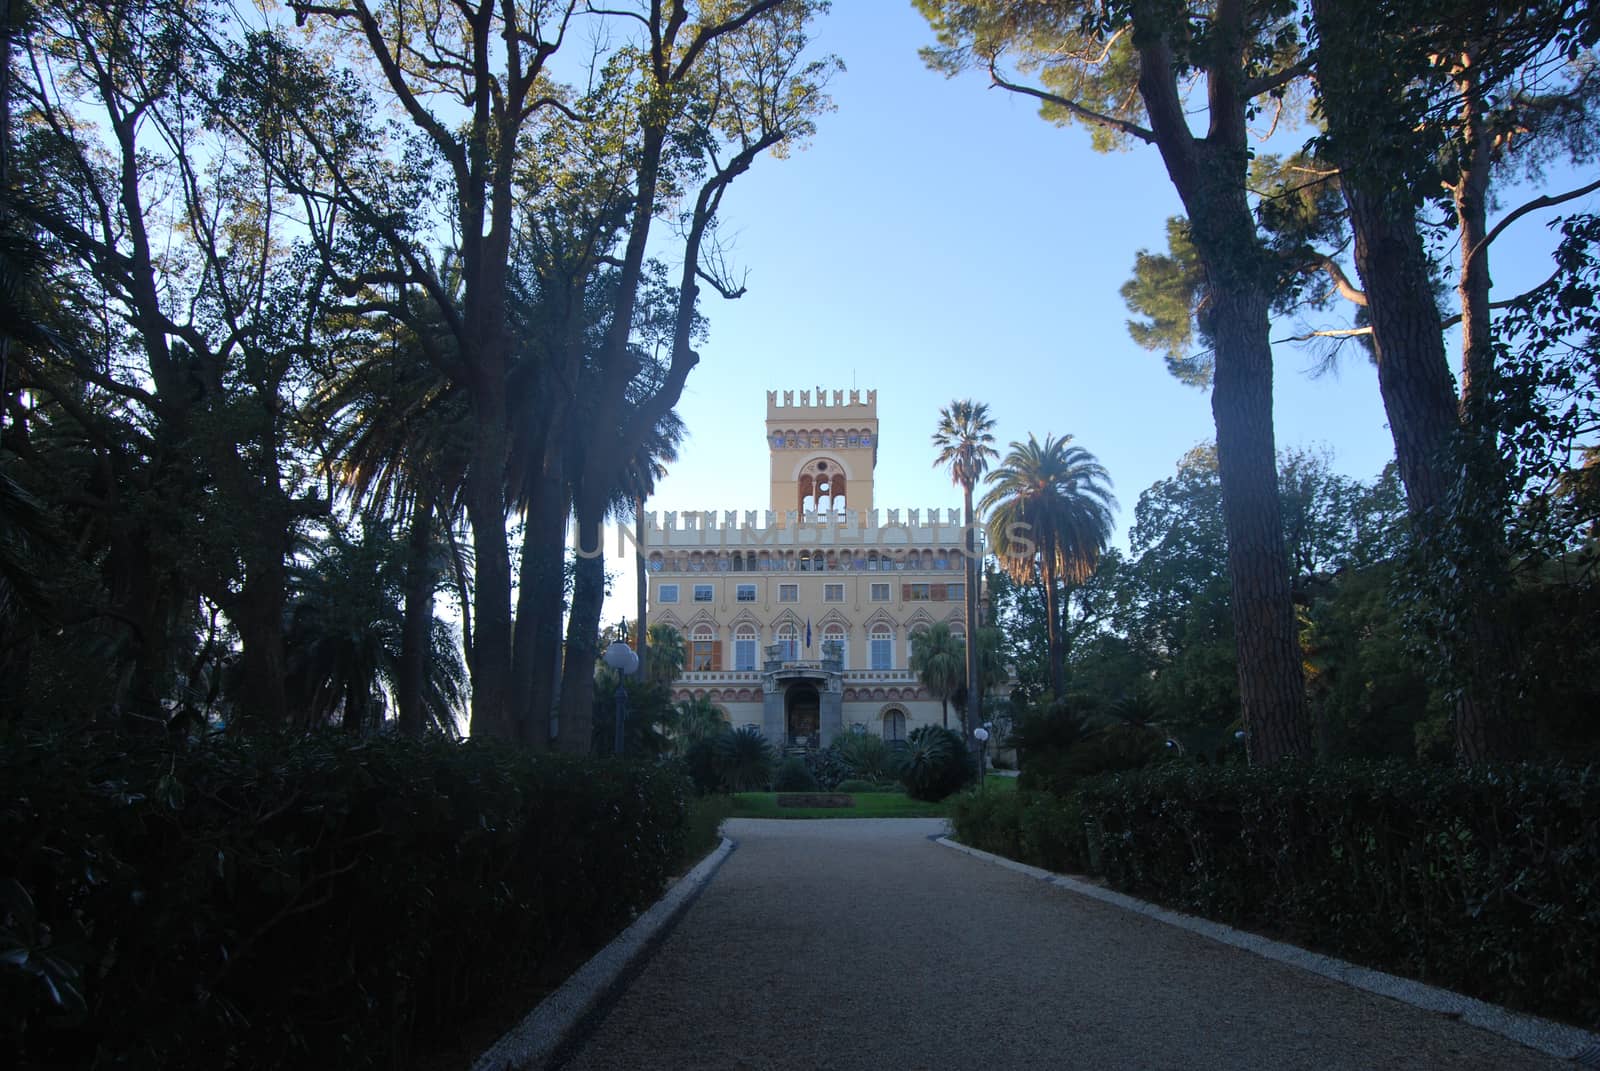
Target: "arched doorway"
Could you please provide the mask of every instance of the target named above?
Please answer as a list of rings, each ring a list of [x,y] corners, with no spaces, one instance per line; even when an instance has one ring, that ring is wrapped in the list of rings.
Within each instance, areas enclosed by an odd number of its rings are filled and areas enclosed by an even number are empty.
[[[786,735],[791,743],[803,746],[817,746],[819,742],[818,736],[820,725],[820,697],[816,687],[808,683],[795,683],[789,687],[786,697],[787,712],[786,725]]]

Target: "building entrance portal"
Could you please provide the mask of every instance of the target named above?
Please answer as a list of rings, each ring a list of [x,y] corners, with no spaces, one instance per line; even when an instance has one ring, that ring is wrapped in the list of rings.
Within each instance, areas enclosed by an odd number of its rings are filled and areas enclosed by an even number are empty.
[[[819,747],[820,711],[820,698],[816,686],[805,683],[795,683],[788,688],[786,697],[787,709],[787,737],[790,745]]]

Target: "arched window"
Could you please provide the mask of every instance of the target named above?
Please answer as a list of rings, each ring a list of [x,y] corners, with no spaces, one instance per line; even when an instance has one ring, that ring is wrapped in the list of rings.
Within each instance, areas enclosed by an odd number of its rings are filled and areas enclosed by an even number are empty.
[[[690,670],[698,672],[710,671],[717,668],[715,633],[711,626],[703,624],[695,627],[692,634],[690,649]]]
[[[735,670],[756,670],[757,636],[753,626],[747,624],[739,626],[735,633]]]
[[[844,628],[838,624],[830,624],[824,628],[822,635],[823,651],[825,655],[828,649],[827,645],[836,642],[839,646],[840,656],[844,664],[842,668],[848,670],[848,645]]]
[[[787,661],[792,661],[798,659],[799,636],[796,626],[791,623],[786,623],[778,627],[776,634],[777,643],[780,648],[780,659]]]
[[[888,670],[892,668],[892,633],[888,626],[881,623],[873,626],[869,639],[870,669],[875,670]]]
[[[884,713],[882,723],[882,737],[887,742],[903,742],[906,737],[906,714],[900,709],[890,709]]]

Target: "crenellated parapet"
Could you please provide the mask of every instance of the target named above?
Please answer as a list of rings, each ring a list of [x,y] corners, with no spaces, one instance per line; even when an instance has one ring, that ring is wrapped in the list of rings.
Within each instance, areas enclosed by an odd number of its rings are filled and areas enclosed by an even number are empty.
[[[670,536],[680,534],[716,535],[735,534],[746,531],[760,533],[772,531],[789,532],[894,530],[944,532],[960,529],[962,513],[958,508],[933,507],[926,509],[898,509],[861,511],[850,509],[836,513],[767,510],[681,511],[646,512],[642,517],[647,541],[657,534]]]
[[[810,411],[822,409],[846,411],[854,409],[875,415],[877,394],[875,389],[861,390],[855,389],[830,391],[820,386],[812,390],[772,390],[767,392],[768,419],[795,415],[795,410]]]

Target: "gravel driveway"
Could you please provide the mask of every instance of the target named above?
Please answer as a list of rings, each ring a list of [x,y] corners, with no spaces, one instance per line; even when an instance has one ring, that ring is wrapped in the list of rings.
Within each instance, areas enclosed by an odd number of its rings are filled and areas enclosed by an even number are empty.
[[[566,1066],[573,1069],[996,1069],[1480,1069],[1498,1071],[1567,1068],[1567,1064],[1459,1022],[1349,988],[1155,922],[936,845],[927,838],[944,830],[943,819],[729,821],[724,830],[739,846]]]

